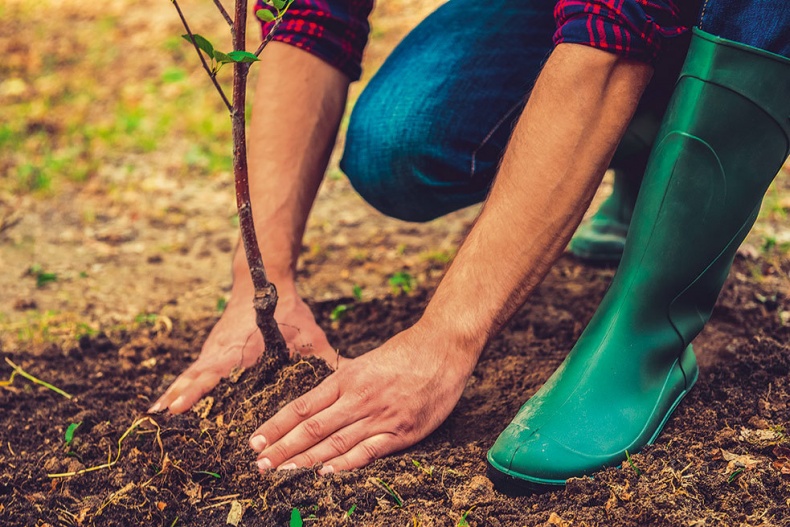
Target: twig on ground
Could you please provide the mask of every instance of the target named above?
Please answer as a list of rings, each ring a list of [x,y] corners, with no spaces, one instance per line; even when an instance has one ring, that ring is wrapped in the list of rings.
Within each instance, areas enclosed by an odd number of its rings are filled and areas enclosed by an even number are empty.
[[[0,233],[13,227],[20,223],[22,219],[22,215],[16,212],[12,212],[7,215],[1,218],[0,219]]]
[[[203,511],[214,508],[227,505],[233,502],[235,500],[230,499],[225,501],[224,501],[199,508],[198,507],[198,511]],[[255,503],[250,498],[246,500],[240,500],[239,503],[244,504],[250,504]]]
[[[108,462],[104,464],[98,465],[75,471],[65,473],[47,474],[48,478],[55,478],[70,477],[107,468],[111,468],[119,461],[121,454],[123,441],[138,427],[146,421],[152,424],[156,429],[156,440],[160,450],[160,464],[162,464],[165,457],[161,436],[161,427],[150,417],[146,416],[138,419],[129,427],[119,439],[117,443],[118,449],[115,459],[111,459],[108,455]]]
[[[11,385],[16,375],[19,375],[34,383],[44,387],[70,400],[73,396],[49,383],[37,378],[23,370],[22,368],[14,363],[6,357],[4,361],[14,369],[7,381],[0,381],[0,387]]]

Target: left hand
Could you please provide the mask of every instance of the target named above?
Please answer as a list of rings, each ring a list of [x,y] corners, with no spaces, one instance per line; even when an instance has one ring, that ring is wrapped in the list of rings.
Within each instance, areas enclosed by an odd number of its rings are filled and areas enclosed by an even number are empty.
[[[253,292],[243,290],[233,294],[225,312],[212,330],[196,361],[183,372],[148,411],[152,413],[166,409],[175,414],[186,412],[236,367],[247,368],[255,364],[265,349],[263,338],[256,324],[256,316],[251,299]],[[336,368],[346,360],[339,356],[329,343],[325,334],[316,322],[310,308],[297,295],[283,295],[279,300],[274,314],[290,352],[317,356],[324,359],[331,368]]]
[[[447,417],[458,402],[474,366],[477,353],[465,353],[451,345],[436,332],[421,328],[419,324],[397,335],[378,348],[356,359],[347,362],[315,388],[287,405],[254,432],[250,439],[250,445],[258,454],[258,467],[262,472],[270,468],[290,469],[323,463],[321,474],[363,467],[378,458],[413,445],[435,430]]]

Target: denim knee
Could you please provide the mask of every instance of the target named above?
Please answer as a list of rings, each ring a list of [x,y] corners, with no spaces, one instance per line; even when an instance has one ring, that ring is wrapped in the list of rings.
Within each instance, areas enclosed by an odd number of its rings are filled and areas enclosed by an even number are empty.
[[[553,2],[510,0],[494,0],[494,4],[467,0],[453,0],[443,4],[400,43],[370,81],[355,105],[347,133],[346,150],[341,166],[358,192],[371,204],[385,214],[408,221],[427,221],[483,200],[487,194],[516,118],[520,115],[526,95],[551,48],[551,37],[555,29],[552,13]]]
[[[454,185],[452,178],[454,170],[445,163],[450,156],[448,152],[443,152],[442,141],[431,128],[430,113],[390,103],[385,107],[376,103],[377,96],[361,97],[352,113],[347,132],[345,151],[340,165],[356,191],[371,205],[384,214],[404,221],[423,222],[432,220],[460,207],[454,201],[451,189]],[[451,178],[443,181],[443,176]]]

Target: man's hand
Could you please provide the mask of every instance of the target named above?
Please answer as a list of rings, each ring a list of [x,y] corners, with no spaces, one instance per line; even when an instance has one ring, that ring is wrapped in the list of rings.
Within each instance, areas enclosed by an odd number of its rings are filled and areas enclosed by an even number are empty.
[[[249,444],[258,454],[258,467],[262,471],[272,468],[290,469],[323,463],[322,474],[362,467],[376,459],[415,444],[433,431],[445,420],[459,400],[475,362],[436,332],[427,330],[419,324],[397,335],[380,347],[345,364],[314,389],[290,403],[253,433]]]
[[[236,367],[248,367],[253,366],[264,350],[263,338],[256,325],[250,292],[243,295],[241,300],[234,300],[239,296],[233,296],[222,316],[209,335],[197,360],[175,380],[149,411],[155,412],[167,409],[176,414],[187,411],[204,395],[214,388],[221,378],[226,377]],[[336,368],[340,359],[329,343],[323,331],[317,324],[308,306],[295,294],[289,294],[278,301],[275,315],[290,351],[305,355],[314,355],[323,358],[332,368]]]

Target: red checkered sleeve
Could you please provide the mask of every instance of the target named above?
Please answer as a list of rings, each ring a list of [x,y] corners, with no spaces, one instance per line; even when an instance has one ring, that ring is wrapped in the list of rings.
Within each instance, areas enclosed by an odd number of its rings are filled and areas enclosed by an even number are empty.
[[[675,37],[684,33],[690,29],[689,25],[676,4],[671,0],[561,0],[556,3],[554,13],[557,29],[554,35],[554,44],[571,43],[582,44],[618,54],[631,59],[649,63],[654,63],[660,53],[665,39]]]
[[[289,44],[304,50],[320,58],[349,76],[353,80],[357,80],[361,74],[361,62],[363,50],[367,43],[369,28],[368,18],[373,5],[373,0],[294,0],[273,36],[273,40]],[[263,35],[268,35],[273,22],[262,24]],[[258,0],[254,10],[273,8]]]

